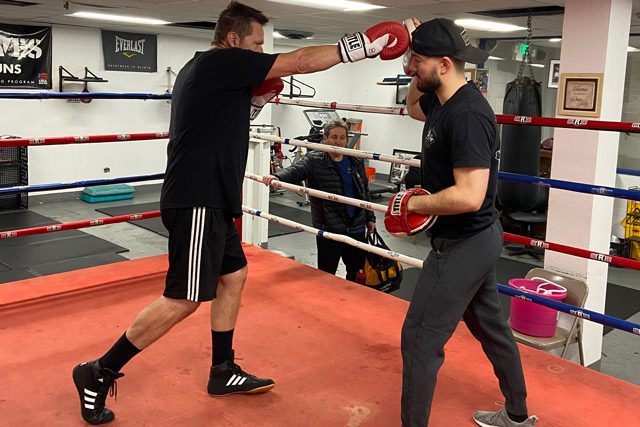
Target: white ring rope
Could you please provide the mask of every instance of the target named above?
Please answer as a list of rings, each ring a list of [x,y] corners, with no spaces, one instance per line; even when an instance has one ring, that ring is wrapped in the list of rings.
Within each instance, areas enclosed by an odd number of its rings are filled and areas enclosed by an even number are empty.
[[[359,150],[345,148],[316,143],[312,143],[300,140],[288,138],[283,138],[262,133],[250,132],[250,138],[272,142],[277,142],[282,144],[308,148],[313,150],[331,153],[337,153],[355,157],[383,161],[393,163],[402,164],[414,167],[420,167],[420,160],[413,159],[413,155],[408,154],[397,156],[375,153]]]
[[[387,208],[386,206],[358,199],[347,197],[296,185],[274,180],[270,185],[275,188],[282,188],[287,190],[305,194],[327,200],[330,200],[369,210],[384,213],[386,212]],[[245,178],[247,178],[262,183],[262,176],[249,173],[245,173]]]
[[[295,105],[307,107],[322,108],[326,109],[339,110],[362,112],[401,115],[408,115],[405,108],[397,107],[393,107],[371,106],[355,104],[345,104],[333,102],[324,102],[287,99],[280,98],[278,97],[272,102],[276,104],[289,105]]]
[[[401,262],[410,266],[421,268],[423,267],[423,261],[389,250],[367,244],[346,236],[325,231],[309,226],[304,225],[284,218],[253,209],[243,205],[242,208],[243,212],[259,217],[302,231],[332,240],[344,243],[381,256],[392,260]]]

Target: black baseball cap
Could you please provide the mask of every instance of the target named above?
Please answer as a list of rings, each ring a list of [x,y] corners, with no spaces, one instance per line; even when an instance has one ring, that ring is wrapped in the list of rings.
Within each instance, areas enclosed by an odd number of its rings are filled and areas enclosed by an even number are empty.
[[[488,59],[489,53],[471,45],[465,28],[457,25],[450,19],[442,18],[435,18],[420,25],[412,32],[412,48],[415,53],[427,56],[448,56],[474,64],[479,64],[484,62]]]

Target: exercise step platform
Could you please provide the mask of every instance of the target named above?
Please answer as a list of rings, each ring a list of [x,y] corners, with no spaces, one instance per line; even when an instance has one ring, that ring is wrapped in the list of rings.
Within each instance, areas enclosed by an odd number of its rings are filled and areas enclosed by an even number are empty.
[[[82,200],[88,203],[95,203],[111,201],[131,199],[134,198],[135,189],[131,186],[127,184],[113,184],[111,185],[107,185],[90,187],[86,187],[81,194],[81,200]]]

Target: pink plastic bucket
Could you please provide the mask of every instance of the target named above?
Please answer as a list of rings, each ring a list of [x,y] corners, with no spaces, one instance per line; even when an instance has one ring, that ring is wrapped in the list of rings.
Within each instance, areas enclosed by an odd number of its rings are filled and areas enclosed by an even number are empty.
[[[557,310],[553,309],[514,297],[511,300],[511,309],[509,322],[511,327],[515,330],[524,334],[539,337],[552,337],[555,333],[557,322]],[[566,298],[567,292],[565,288],[554,283],[548,282],[541,279],[532,279],[517,278],[509,280],[509,287],[558,301],[562,301]]]

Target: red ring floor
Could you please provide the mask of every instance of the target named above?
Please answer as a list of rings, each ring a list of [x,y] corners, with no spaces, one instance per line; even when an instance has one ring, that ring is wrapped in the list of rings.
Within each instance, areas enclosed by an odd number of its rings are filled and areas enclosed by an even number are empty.
[[[116,412],[116,421],[111,425],[134,426],[399,426],[401,376],[400,329],[408,302],[370,290],[258,248],[246,245],[249,274],[235,337],[237,362],[249,372],[274,378],[277,384],[273,391],[260,395],[213,398],[206,393],[211,348],[207,304],[134,359],[122,371],[127,375],[118,382],[118,399],[108,398],[108,406]],[[77,395],[70,376],[74,364],[100,356],[123,332],[136,313],[161,293],[166,265],[166,256],[141,259],[0,285],[0,426],[82,426]],[[540,426],[640,426],[640,388],[537,350],[520,346],[528,386],[530,410],[541,418]],[[501,399],[492,368],[462,322],[447,346],[445,363],[439,375],[430,426],[474,426],[471,415],[475,409],[492,410]]]

